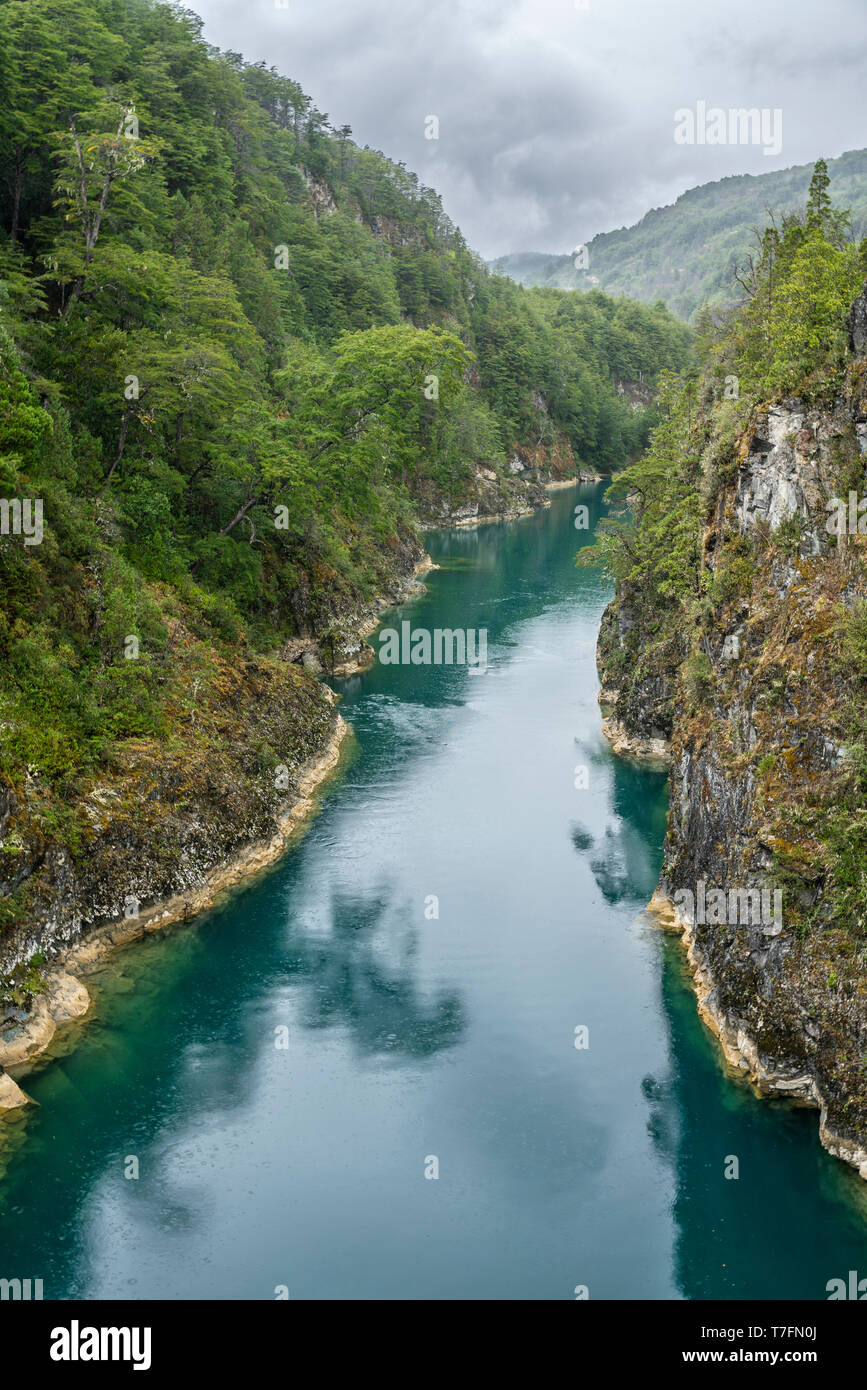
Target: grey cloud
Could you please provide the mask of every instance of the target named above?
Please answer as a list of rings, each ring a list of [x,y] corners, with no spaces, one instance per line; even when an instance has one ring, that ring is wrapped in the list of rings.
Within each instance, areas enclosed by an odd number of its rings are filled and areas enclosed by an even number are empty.
[[[193,0],[210,42],[272,65],[297,80],[334,122],[351,124],[355,138],[405,162],[442,194],[447,212],[484,256],[529,249],[564,251],[604,230],[630,223],[694,185],[740,172],[760,173],[866,145],[862,93],[867,21],[862,0],[823,0],[823,5],[792,5],[791,0],[731,0],[719,6],[684,0],[591,0],[588,11],[578,11],[573,0],[331,0],[292,0],[286,10],[267,0],[250,7],[227,0]],[[674,111],[697,102],[783,108],[784,150],[771,160],[754,147],[676,146],[673,140]],[[424,118],[432,113],[440,118],[440,140],[424,140]]]

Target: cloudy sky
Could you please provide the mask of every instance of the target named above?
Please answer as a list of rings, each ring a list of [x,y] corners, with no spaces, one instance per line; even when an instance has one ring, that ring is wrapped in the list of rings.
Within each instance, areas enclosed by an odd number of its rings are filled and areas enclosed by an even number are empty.
[[[569,251],[596,233],[635,222],[650,208],[671,202],[687,188],[734,173],[761,173],[867,146],[867,0],[287,0],[185,0],[203,17],[208,41],[269,64],[298,81],[334,124],[350,123],[354,138],[404,162],[443,195],[446,211],[485,258],[520,250]],[[701,103],[708,108],[756,108],[782,111],[782,149],[765,155],[762,143],[675,143],[675,112]],[[439,139],[425,139],[426,117],[439,120]]]

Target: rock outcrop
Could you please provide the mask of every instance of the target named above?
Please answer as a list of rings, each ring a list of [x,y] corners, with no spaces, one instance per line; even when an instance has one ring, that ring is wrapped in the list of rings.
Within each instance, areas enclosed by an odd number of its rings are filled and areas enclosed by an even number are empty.
[[[279,858],[292,834],[312,810],[314,791],[336,765],[348,726],[337,714],[328,725],[324,745],[298,770],[291,800],[262,821],[263,835],[236,835],[232,853],[223,844],[224,854],[215,856],[212,845],[197,865],[187,865],[183,877],[179,865],[169,865],[164,890],[134,912],[110,917],[96,924],[78,919],[70,942],[42,941],[56,961],[48,966],[44,989],[28,1010],[10,1011],[0,1026],[0,1112],[26,1104],[28,1098],[3,1071],[4,1067],[23,1068],[50,1047],[59,1026],[85,1016],[90,1006],[89,993],[77,974],[88,974],[111,950],[177,921],[189,919],[210,907],[222,893]],[[147,856],[153,847],[145,840],[140,851]],[[173,883],[180,891],[170,892]]]
[[[847,746],[853,696],[839,653],[839,616],[867,597],[867,537],[833,533],[834,499],[866,494],[867,403],[864,359],[854,361],[835,401],[822,409],[791,398],[755,411],[716,487],[708,487],[701,557],[709,593],[719,595],[711,637],[697,635],[695,617],[663,624],[644,602],[642,592],[622,588],[602,619],[598,655],[609,736],[627,752],[640,753],[656,737],[670,750],[670,808],[660,888],[652,906],[667,925],[683,932],[704,1018],[715,1031],[728,1061],[766,1092],[819,1108],[822,1144],[867,1177],[867,940],[865,924],[840,909],[842,871],[827,828],[852,775]],[[769,932],[755,897],[746,912],[739,905],[741,893],[782,890],[782,929]],[[683,904],[700,884],[727,894],[725,911],[707,917]],[[866,347],[867,301],[862,295],[849,319],[853,342]]]
[[[272,856],[309,804],[310,782],[333,766],[344,727],[331,691],[295,665],[246,650],[230,659],[213,650],[207,681],[180,676],[172,737],[127,739],[109,764],[83,781],[62,836],[47,833],[41,810],[41,787],[34,771],[26,786],[1,785],[2,852],[0,864],[0,1065],[21,1066],[49,1045],[58,1026],[87,1012],[88,990],[65,968],[83,943],[99,939],[105,948],[206,907],[216,891],[235,877],[231,866],[244,862],[248,872]],[[172,626],[173,661],[179,673],[195,666],[195,641],[177,619]]]
[[[867,285],[853,305],[847,324],[852,352],[859,355],[864,353],[867,348]]]
[[[513,449],[507,464],[507,471],[501,473],[489,467],[478,466],[466,478],[454,494],[447,497],[429,483],[417,499],[423,527],[454,526],[471,526],[486,521],[509,519],[532,513],[534,509],[549,504],[546,489],[554,485],[579,479],[581,471],[567,442],[559,440],[551,445],[538,444],[534,448],[520,447]]]

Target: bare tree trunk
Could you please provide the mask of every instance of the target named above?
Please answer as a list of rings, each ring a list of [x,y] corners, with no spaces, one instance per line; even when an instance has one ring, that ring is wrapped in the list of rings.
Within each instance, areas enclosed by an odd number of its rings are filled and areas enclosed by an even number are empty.
[[[23,175],[23,162],[21,146],[16,148],[15,178],[13,193],[12,218],[10,236],[10,249],[14,250],[17,244],[18,236],[21,191]]]
[[[239,509],[231,520],[220,530],[220,534],[224,535],[229,533],[233,529],[236,524],[244,518],[253,506],[258,504],[261,500],[258,496],[253,496]]]
[[[79,205],[85,236],[84,274],[74,282],[64,313],[68,313],[83,291],[94,250],[100,233],[101,225],[111,186],[116,176],[116,150],[110,153],[98,205],[92,212],[88,205],[87,175],[74,118],[70,116],[70,127],[79,168]],[[119,143],[123,135],[126,113],[125,108],[122,112],[116,138]]]
[[[98,494],[99,496],[107,488],[116,469],[122,459],[125,448],[129,424],[133,411],[132,404],[126,410],[123,416],[116,454]]]

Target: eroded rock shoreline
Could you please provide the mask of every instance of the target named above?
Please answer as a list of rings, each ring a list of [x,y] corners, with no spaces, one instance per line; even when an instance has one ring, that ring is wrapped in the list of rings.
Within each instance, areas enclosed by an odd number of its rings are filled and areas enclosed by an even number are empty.
[[[678,934],[685,951],[696,994],[698,1014],[715,1036],[728,1065],[755,1086],[761,1095],[792,1100],[820,1111],[819,1140],[828,1151],[857,1170],[861,1178],[867,1180],[867,1148],[836,1132],[828,1125],[828,1106],[815,1077],[808,1071],[762,1055],[756,1043],[738,1019],[721,1007],[718,988],[709,962],[696,937],[695,926],[663,889],[658,887],[645,910],[665,930]]]
[[[56,912],[42,929],[53,955],[44,974],[44,991],[35,996],[28,1012],[0,1023],[0,1118],[13,1115],[31,1101],[20,1084],[35,1062],[51,1048],[64,1025],[86,1018],[92,1003],[85,979],[116,949],[177,922],[191,920],[212,907],[226,893],[276,861],[313,810],[315,792],[336,768],[349,728],[336,709],[336,698],[326,685],[317,686],[323,703],[331,707],[323,744],[293,775],[293,800],[271,813],[270,833],[254,835],[223,856],[218,853],[207,867],[186,874],[187,881],[182,889],[160,896],[129,918],[89,900],[82,912],[79,892],[66,914]],[[437,567],[425,551],[411,558],[407,574],[397,574],[391,591],[347,619],[344,646],[327,661],[319,639],[299,639],[281,651],[282,662],[290,669],[302,668],[306,677],[346,677],[365,670],[375,659],[375,652],[364,640],[379,624],[382,613],[424,591],[422,576]],[[548,501],[543,497],[531,506],[493,515],[443,519],[437,525],[467,526],[529,514]],[[543,491],[577,485],[583,478],[577,476],[538,484]],[[250,825],[269,824],[267,810],[254,818],[246,807]],[[323,738],[322,716],[312,725],[311,741]],[[177,841],[181,858],[189,858],[183,837]],[[38,932],[26,948],[43,945]]]
[[[699,1016],[714,1035],[727,1064],[763,1096],[790,1100],[820,1111],[819,1136],[824,1149],[852,1167],[867,1182],[867,1148],[856,1139],[837,1132],[828,1121],[828,1104],[817,1078],[808,1067],[763,1053],[744,1021],[722,1005],[720,985],[708,956],[698,939],[695,924],[683,913],[667,890],[663,878],[644,911],[662,928],[679,936],[694,987]],[[630,731],[624,723],[611,714],[602,719],[601,730],[616,755],[633,758],[661,770],[672,766],[672,747],[668,739]],[[597,698],[603,713],[615,705],[620,692],[603,686]]]
[[[707,471],[699,540],[701,580],[714,595],[712,624],[689,596],[662,609],[640,584],[623,581],[601,619],[597,653],[604,733],[618,754],[667,764],[670,792],[664,861],[651,913],[683,939],[702,1018],[714,1033],[729,1064],[761,1092],[818,1109],[822,1145],[867,1179],[867,991],[862,930],[838,893],[847,870],[826,830],[849,793],[849,676],[837,658],[837,623],[865,599],[861,535],[830,536],[828,511],[862,473],[867,459],[867,380],[862,359],[852,361],[832,401],[817,404],[795,397],[753,406],[735,437],[712,433],[704,453],[718,461]],[[701,883],[745,892],[779,886],[785,895],[785,929],[769,937],[750,921],[723,926],[677,917],[674,896]]]
[[[38,997],[27,1018],[0,1033],[0,1114],[27,1104],[30,1099],[6,1069],[12,1069],[19,1076],[50,1047],[61,1025],[84,1017],[91,1005],[90,994],[79,976],[92,972],[112,951],[179,921],[189,921],[214,906],[225,893],[275,862],[283,854],[292,837],[313,810],[315,792],[337,766],[349,725],[337,713],[332,733],[325,750],[300,770],[295,801],[278,817],[277,831],[270,837],[253,842],[208,873],[200,885],[142,910],[135,918],[107,923],[91,932],[51,967],[47,974],[47,991]]]

